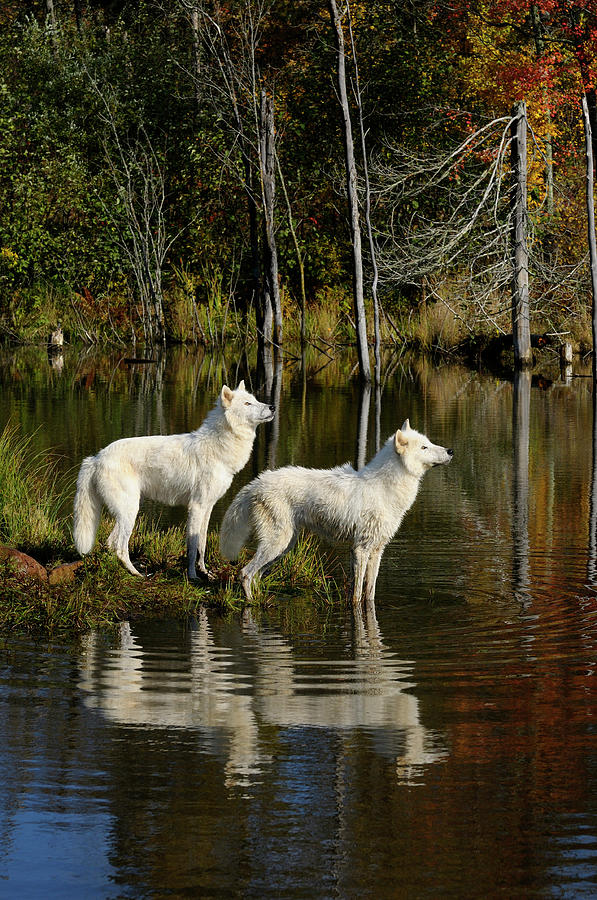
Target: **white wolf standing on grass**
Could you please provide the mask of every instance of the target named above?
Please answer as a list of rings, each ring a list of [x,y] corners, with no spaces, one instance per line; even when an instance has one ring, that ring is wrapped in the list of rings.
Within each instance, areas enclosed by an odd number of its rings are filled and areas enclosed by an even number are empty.
[[[405,514],[415,500],[421,478],[429,468],[451,461],[454,451],[433,444],[423,435],[411,429],[408,418],[364,469],[356,471],[348,464],[327,470],[320,470],[291,466],[264,472],[240,491],[225,514],[220,535],[220,547],[224,557],[234,560],[253,534],[258,542],[253,559],[241,570],[241,581],[246,597],[250,600],[253,579],[292,548],[303,528],[334,544],[347,543],[351,548],[353,603],[373,601],[377,576],[383,551],[398,529]]]
[[[218,401],[198,430],[186,434],[124,438],[110,444],[95,455],[84,459],[79,473],[74,504],[74,539],[77,550],[83,555],[89,553],[93,547],[103,504],[116,521],[107,543],[131,574],[140,575],[130,560],[128,545],[142,498],[148,498],[169,506],[183,505],[188,507],[187,535],[188,573],[190,579],[195,579],[197,557],[200,572],[209,576],[205,564],[205,549],[209,520],[213,507],[230,486],[234,475],[249,461],[258,425],[273,419],[275,408],[257,401],[241,381],[235,391],[223,385]]]

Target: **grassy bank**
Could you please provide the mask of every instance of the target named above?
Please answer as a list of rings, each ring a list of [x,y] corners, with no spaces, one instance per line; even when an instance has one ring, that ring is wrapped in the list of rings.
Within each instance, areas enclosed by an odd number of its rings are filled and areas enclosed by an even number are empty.
[[[142,552],[140,565],[149,574],[142,580],[126,573],[113,554],[100,549],[89,556],[68,583],[55,584],[22,574],[11,560],[0,561],[0,631],[52,635],[82,632],[94,628],[110,628],[125,620],[133,621],[185,618],[194,614],[201,604],[226,611],[242,609],[244,602],[236,577],[236,568],[218,561],[215,551],[209,557],[215,580],[209,584],[190,583],[186,577],[184,552],[166,565],[157,563],[160,554],[153,558],[149,545],[160,546],[164,535],[159,529],[146,525],[144,539],[135,542]],[[268,576],[255,588],[252,605],[267,606],[300,594],[309,595],[315,604],[327,604],[340,596],[336,582],[325,574],[322,558],[311,539],[306,539]],[[165,531],[168,541],[184,542],[184,529],[178,528]],[[60,553],[55,559],[47,559],[48,569],[64,560]],[[210,544],[216,544],[217,535],[210,533]]]
[[[9,300],[0,319],[0,340],[20,344],[44,345],[59,321],[67,344],[112,348],[126,355],[143,355],[144,338],[137,312],[129,297],[121,292],[101,299],[88,298],[65,286],[59,289],[41,281]],[[384,296],[381,308],[380,339],[384,347],[443,353],[466,358],[471,346],[477,351],[497,336],[511,333],[511,311],[509,298],[501,295],[491,298],[480,312],[473,301],[464,299],[456,283],[441,284],[428,286],[434,289],[419,296]],[[193,278],[185,269],[175,267],[175,273],[164,292],[163,301],[167,343],[198,346],[211,350],[234,347],[235,353],[258,344],[254,309],[241,310],[221,272],[211,270]],[[308,343],[332,354],[351,346],[356,360],[354,317],[350,286],[319,287],[308,301],[305,310],[305,330]],[[531,332],[563,334],[577,352],[583,353],[592,348],[590,307],[584,296],[573,302],[554,303],[545,314],[537,308],[532,309]],[[289,356],[301,353],[301,310],[296,296],[283,289],[284,347]],[[366,297],[367,329],[371,345],[374,332],[371,299]]]
[[[184,526],[162,527],[141,516],[131,540],[131,555],[147,576],[143,580],[128,574],[111,553],[101,549],[109,530],[109,523],[103,519],[96,548],[76,569],[72,564],[77,560],[70,535],[70,498],[73,483],[61,484],[56,477],[53,461],[32,454],[29,441],[8,426],[0,436],[0,545],[21,550],[41,565],[41,572],[27,573],[19,560],[9,556],[0,561],[0,632],[22,632],[50,635],[76,633],[96,627],[111,627],[124,620],[186,618],[204,604],[224,610],[240,609],[244,602],[236,577],[237,565],[232,566],[219,557],[217,534],[209,533],[207,560],[215,578],[213,582],[189,583],[186,573]],[[330,603],[340,595],[335,580],[327,575],[328,566],[314,539],[308,536],[257,586],[252,603],[261,606],[287,600],[291,595],[308,594],[315,603]],[[68,579],[53,583],[53,577],[62,565]]]

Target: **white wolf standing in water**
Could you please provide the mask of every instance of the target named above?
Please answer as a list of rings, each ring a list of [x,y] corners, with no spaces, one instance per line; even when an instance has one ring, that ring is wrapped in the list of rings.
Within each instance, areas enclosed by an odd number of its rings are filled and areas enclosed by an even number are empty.
[[[89,553],[93,547],[103,504],[116,521],[107,542],[130,573],[140,575],[130,560],[128,546],[142,497],[170,506],[183,505],[188,507],[187,535],[188,573],[190,579],[196,578],[197,553],[200,573],[208,575],[205,563],[205,549],[209,520],[213,507],[230,486],[234,475],[244,467],[250,457],[258,425],[273,418],[275,408],[257,401],[241,381],[235,391],[223,385],[219,400],[198,430],[186,434],[124,438],[113,442],[93,456],[84,459],[79,473],[74,504],[74,541],[79,554]]]
[[[257,548],[252,560],[241,570],[241,582],[247,599],[251,599],[251,586],[254,578],[293,547],[301,531],[306,529],[334,544],[347,543],[351,548],[353,604],[358,604],[363,594],[366,602],[373,602],[377,577],[383,550],[398,529],[405,514],[415,500],[421,478],[430,467],[450,462],[454,451],[433,444],[423,435],[411,429],[408,418],[364,469],[356,471],[348,464],[327,470],[320,470],[291,466],[264,472],[240,491],[225,514],[220,535],[221,552],[226,558],[234,559],[253,534],[257,539]]]

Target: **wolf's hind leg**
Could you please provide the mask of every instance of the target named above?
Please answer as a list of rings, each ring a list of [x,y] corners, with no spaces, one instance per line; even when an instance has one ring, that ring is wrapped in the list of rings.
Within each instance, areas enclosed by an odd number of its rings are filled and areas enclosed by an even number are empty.
[[[129,541],[134,525],[135,520],[133,517],[132,521],[128,520],[119,523],[117,535],[114,548],[116,554],[125,567],[131,574],[142,577],[142,573],[138,571],[130,560],[129,551]]]
[[[107,539],[106,544],[108,548],[114,551],[116,550],[117,543],[118,529],[118,524],[116,523]]]
[[[288,544],[283,551],[270,561],[262,568],[260,573],[262,576],[270,572],[271,569],[275,566],[277,562],[290,552],[292,551],[296,544],[298,539],[298,534],[295,534],[290,540]]]
[[[263,571],[271,566],[290,551],[296,542],[297,536],[292,532],[279,532],[275,539],[269,539],[267,543],[261,540],[251,561],[241,570],[240,579],[246,599],[250,602],[252,593],[251,589],[254,578],[259,576]]]
[[[143,577],[130,560],[129,551],[129,542],[135,522],[138,510],[139,501],[137,499],[136,506],[131,502],[125,512],[122,510],[117,514],[116,523],[108,539],[108,543],[115,552],[118,558],[129,572],[134,575]]]

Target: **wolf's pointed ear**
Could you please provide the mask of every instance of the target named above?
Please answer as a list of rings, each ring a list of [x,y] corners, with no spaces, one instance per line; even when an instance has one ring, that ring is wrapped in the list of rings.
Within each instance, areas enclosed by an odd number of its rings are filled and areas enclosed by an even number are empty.
[[[401,430],[404,431],[410,430],[410,423],[408,417],[404,422],[402,426]]]
[[[398,454],[402,454],[404,451],[408,443],[408,439],[404,433],[404,424],[402,430],[397,430],[394,437],[394,441],[395,449]]]
[[[229,407],[232,401],[233,396],[233,392],[228,386],[224,385],[222,389],[220,397],[222,405],[225,409]]]
[[[244,391],[245,389],[245,384],[244,379],[239,382],[239,383],[236,390],[240,390]]]

